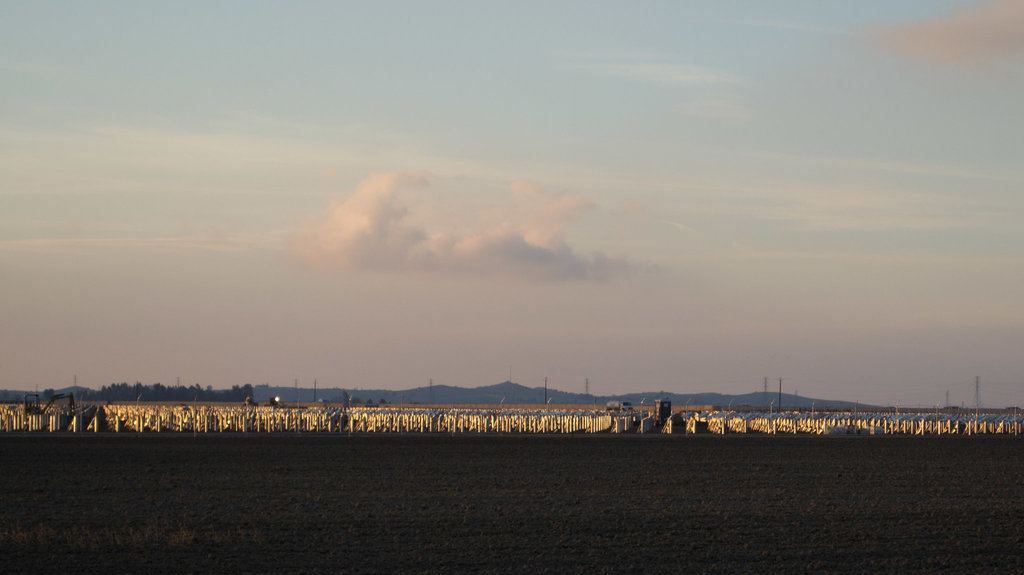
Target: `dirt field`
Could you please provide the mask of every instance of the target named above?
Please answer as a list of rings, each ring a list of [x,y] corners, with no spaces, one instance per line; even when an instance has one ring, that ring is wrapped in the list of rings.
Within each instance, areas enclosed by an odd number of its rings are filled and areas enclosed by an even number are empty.
[[[805,572],[1024,572],[1024,441],[1012,438],[786,437],[644,437],[216,436],[18,437],[0,437],[0,573],[220,572],[259,573],[547,572],[556,573]]]

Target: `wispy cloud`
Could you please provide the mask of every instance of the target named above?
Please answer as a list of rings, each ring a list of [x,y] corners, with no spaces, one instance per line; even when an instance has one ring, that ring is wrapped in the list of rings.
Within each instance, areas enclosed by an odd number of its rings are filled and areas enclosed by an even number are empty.
[[[14,72],[35,75],[52,75],[66,72],[67,69],[56,65],[30,61],[0,61],[0,69],[5,69]]]
[[[685,224],[674,221],[666,220],[663,222],[682,232],[691,233],[695,230],[689,226]]]
[[[959,7],[945,14],[929,19],[880,27],[871,32],[871,37],[884,48],[939,65],[987,65],[1024,52],[1024,3],[1019,0],[989,0],[963,7]]]
[[[820,34],[835,35],[846,34],[843,30],[835,28],[814,25],[795,21],[776,19],[724,19],[714,21],[732,25],[772,29]]]
[[[686,206],[687,221],[713,222],[734,225],[769,225],[780,230],[807,232],[921,232],[931,230],[949,230],[976,227],[989,220],[997,208],[980,198],[966,198],[891,186],[824,183],[758,182],[759,183],[707,187]],[[702,225],[701,230],[712,229]]]
[[[291,238],[290,249],[302,261],[313,268],[509,277],[533,281],[564,280],[603,280],[629,269],[630,265],[624,259],[598,254],[587,256],[577,253],[564,239],[565,227],[595,206],[579,195],[549,193],[531,183],[517,182],[511,185],[511,201],[494,212],[502,214],[497,220],[493,214],[480,214],[477,222],[452,222],[446,229],[470,229],[460,233],[428,230],[426,225],[418,221],[412,205],[399,193],[406,188],[424,188],[432,179],[425,173],[381,173],[364,180],[353,194],[343,201],[330,205],[324,214],[311,220]]]
[[[790,204],[776,209],[776,219],[790,221],[795,228],[808,231],[869,231],[951,229],[964,227],[976,223],[977,218],[966,211],[957,211],[964,206],[959,202],[949,202],[928,194],[884,190],[839,190],[834,189],[818,192],[807,190],[790,196]]]
[[[805,184],[765,187],[749,193],[749,206],[736,210],[753,220],[778,222],[789,229],[816,232],[854,231],[864,232],[946,230],[977,226],[988,214],[983,204],[967,203],[961,198],[951,198],[925,192],[886,187],[843,186],[831,185],[814,186]]]
[[[998,182],[1009,182],[1013,180],[1002,175],[961,168],[952,165],[942,166],[909,162],[887,161],[863,158],[772,153],[756,153],[760,157],[771,159],[857,170],[889,172],[962,179]]]
[[[678,110],[687,115],[700,118],[733,121],[741,121],[753,119],[755,115],[752,109],[735,99],[728,97],[714,96],[698,97],[678,104]]]
[[[683,63],[662,56],[637,54],[614,57],[573,58],[569,62],[570,67],[588,74],[620,78],[648,83],[687,86],[707,86],[739,83],[739,78],[726,72],[707,67]]]
[[[218,252],[237,252],[255,249],[273,249],[280,245],[280,239],[272,234],[259,235],[245,234],[223,234],[214,236],[115,237],[42,237],[0,240],[0,251],[36,253],[69,253],[85,250],[106,249],[132,249],[186,251],[194,250]]]

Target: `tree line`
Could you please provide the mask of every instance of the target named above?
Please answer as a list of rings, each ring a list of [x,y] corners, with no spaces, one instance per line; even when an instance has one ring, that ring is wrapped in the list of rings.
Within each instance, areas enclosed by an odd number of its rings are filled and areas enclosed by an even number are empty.
[[[244,402],[246,398],[253,398],[253,387],[250,383],[241,386],[235,385],[229,389],[216,390],[209,386],[204,388],[197,384],[189,386],[177,385],[166,386],[160,383],[145,385],[140,382],[133,384],[122,382],[102,387],[99,391],[91,390],[80,390],[81,399],[93,401],[167,401],[183,402],[190,401],[221,402]],[[40,394],[44,399],[48,399],[57,393],[52,389],[46,389]]]

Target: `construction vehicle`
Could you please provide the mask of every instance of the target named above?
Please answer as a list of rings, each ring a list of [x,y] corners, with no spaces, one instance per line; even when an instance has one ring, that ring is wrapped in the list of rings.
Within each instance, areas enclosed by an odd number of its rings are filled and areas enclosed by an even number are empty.
[[[69,412],[73,413],[75,409],[75,403],[73,393],[62,393],[51,396],[45,405],[41,405],[38,393],[26,393],[24,397],[23,409],[25,414],[44,414],[50,412],[51,408],[63,399],[67,398],[67,407]],[[30,400],[30,395],[34,398]]]
[[[97,415],[97,408],[93,406],[78,406],[72,393],[63,393],[50,396],[46,403],[42,404],[38,393],[25,393],[23,408],[25,415],[38,417],[45,420],[49,420],[49,431],[80,431],[87,427],[87,422],[94,420]]]

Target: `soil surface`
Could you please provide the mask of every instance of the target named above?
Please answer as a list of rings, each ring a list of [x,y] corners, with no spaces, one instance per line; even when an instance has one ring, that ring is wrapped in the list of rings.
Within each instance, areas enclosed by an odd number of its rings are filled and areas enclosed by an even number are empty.
[[[910,572],[1024,573],[1024,440],[1015,438],[585,436],[568,437],[460,436],[31,436],[0,436],[0,573],[487,573],[510,572],[555,573],[762,573],[778,570],[821,573]]]

